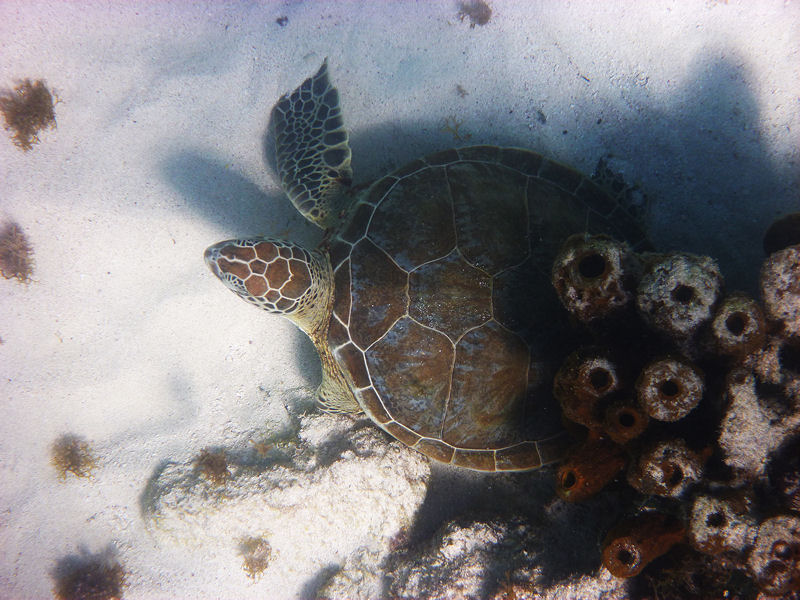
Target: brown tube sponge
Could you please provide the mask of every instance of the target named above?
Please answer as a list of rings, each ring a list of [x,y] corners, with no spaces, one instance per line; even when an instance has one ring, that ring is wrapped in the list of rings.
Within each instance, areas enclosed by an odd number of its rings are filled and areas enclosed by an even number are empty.
[[[646,430],[649,420],[648,415],[639,405],[629,401],[619,400],[611,404],[606,408],[603,429],[606,435],[613,441],[619,444],[624,444],[640,436]]]
[[[602,559],[604,566],[616,577],[628,578],[637,575],[653,560],[669,551],[676,544],[684,539],[684,528],[678,520],[660,513],[645,513],[620,523],[609,532],[603,544]]]
[[[580,321],[585,323],[607,317],[618,312],[631,303],[638,270],[637,266],[638,262],[634,254],[626,244],[605,236],[587,236],[583,234],[574,234],[567,239],[555,259],[552,270],[552,283],[562,303],[568,311]]]
[[[570,502],[580,502],[592,496],[598,492],[625,468],[626,460],[623,450],[618,446],[606,440],[599,439],[587,442],[576,448],[559,468],[556,477],[556,491],[561,498]]]
[[[723,355],[736,356],[743,356],[758,349],[764,344],[766,333],[765,319],[762,309],[756,301],[743,294],[733,294],[727,298],[720,304],[712,321],[711,332],[712,341],[715,351]]]
[[[600,404],[601,400],[618,391],[622,386],[616,362],[607,351],[598,347],[585,347],[569,355],[554,377],[554,396],[560,402],[564,416],[568,419],[592,429],[601,429],[604,417]]]

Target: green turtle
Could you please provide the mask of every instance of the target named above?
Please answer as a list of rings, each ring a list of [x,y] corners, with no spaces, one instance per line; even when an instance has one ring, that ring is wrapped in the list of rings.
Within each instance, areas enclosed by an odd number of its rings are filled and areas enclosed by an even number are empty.
[[[320,356],[323,374],[317,397],[324,411],[365,414],[388,434],[437,461],[480,471],[517,471],[533,469],[560,459],[567,441],[551,391],[553,372],[567,350],[569,325],[550,282],[551,263],[562,242],[575,232],[606,233],[635,244],[645,240],[638,223],[601,188],[574,170],[525,149],[481,146],[450,149],[421,158],[362,188],[351,187],[351,154],[336,89],[331,85],[326,60],[316,74],[276,103],[272,115],[277,170],[287,196],[303,216],[327,232],[322,244],[312,251],[280,239],[235,239],[221,242],[207,249],[204,258],[216,276],[239,296],[262,309],[288,317],[311,338]]]

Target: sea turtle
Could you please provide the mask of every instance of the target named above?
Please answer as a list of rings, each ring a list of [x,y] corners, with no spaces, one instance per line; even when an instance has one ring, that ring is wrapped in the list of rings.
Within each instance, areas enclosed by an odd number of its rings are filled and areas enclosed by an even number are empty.
[[[326,60],[316,74],[276,103],[271,117],[277,168],[284,191],[301,214],[327,232],[320,247],[312,251],[282,240],[261,238],[222,241],[206,250],[205,261],[226,286],[253,305],[289,318],[309,336],[321,356],[323,375],[317,398],[325,411],[366,414],[386,432],[437,461],[481,471],[527,471],[561,458],[566,439],[551,393],[553,367],[563,358],[569,328],[550,282],[551,261],[564,239],[575,232],[604,232],[635,243],[645,240],[638,223],[596,184],[573,170],[528,150],[487,146],[464,147],[435,153],[413,162],[361,189],[351,187],[351,156],[336,89],[330,84]]]

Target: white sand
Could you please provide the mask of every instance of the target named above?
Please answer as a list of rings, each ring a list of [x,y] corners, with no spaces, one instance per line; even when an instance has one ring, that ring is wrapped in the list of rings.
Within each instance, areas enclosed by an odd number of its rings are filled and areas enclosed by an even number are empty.
[[[327,55],[350,131],[357,179],[366,180],[421,153],[461,143],[443,129],[446,117],[455,117],[469,142],[526,146],[590,172],[601,155],[613,154],[630,182],[639,183],[654,202],[649,224],[656,245],[716,255],[733,287],[752,287],[761,257],[761,233],[777,215],[798,208],[800,108],[800,3],[788,1],[494,2],[491,23],[473,29],[458,19],[456,2],[264,2],[258,3],[0,1],[0,85],[9,87],[19,78],[45,79],[58,94],[57,127],[27,154],[0,138],[0,216],[18,221],[35,247],[36,271],[30,286],[0,279],[0,598],[44,598],[50,593],[52,565],[63,556],[112,548],[132,573],[125,598],[224,598],[247,585],[251,596],[295,598],[308,581],[300,577],[283,590],[260,589],[237,570],[216,573],[211,589],[197,587],[192,574],[205,568],[202,556],[157,546],[144,529],[137,500],[161,460],[186,460],[204,447],[242,444],[283,422],[283,403],[308,403],[320,373],[312,347],[288,322],[258,312],[223,289],[202,263],[203,248],[221,239],[250,234],[281,235],[313,244],[319,234],[294,211],[264,166],[263,139],[272,103],[311,74]],[[88,438],[101,458],[93,479],[59,482],[49,462],[49,445],[66,431]]]

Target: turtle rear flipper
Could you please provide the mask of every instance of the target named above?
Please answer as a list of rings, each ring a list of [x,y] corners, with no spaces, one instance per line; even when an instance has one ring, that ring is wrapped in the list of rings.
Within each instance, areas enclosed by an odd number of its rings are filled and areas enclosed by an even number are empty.
[[[348,134],[343,125],[338,92],[329,81],[326,59],[316,74],[305,81],[289,95],[284,95],[273,109],[272,118],[275,138],[277,167],[283,188],[294,205],[302,215],[323,229],[328,229],[336,225],[345,206],[349,201],[346,193],[352,180],[351,151],[348,142]]]

